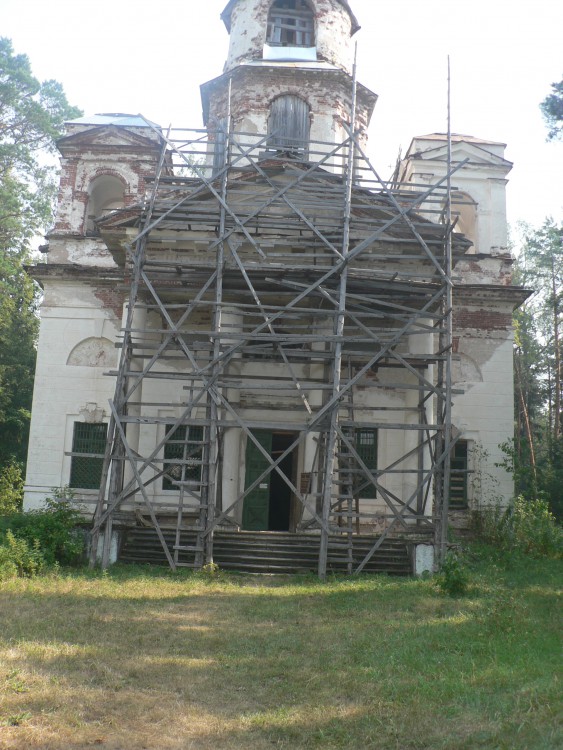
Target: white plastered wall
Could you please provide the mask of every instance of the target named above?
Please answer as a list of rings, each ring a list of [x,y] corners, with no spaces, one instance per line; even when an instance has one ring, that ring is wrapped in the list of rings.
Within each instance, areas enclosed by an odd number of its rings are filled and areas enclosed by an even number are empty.
[[[470,506],[476,510],[498,500],[505,503],[513,496],[514,488],[512,476],[498,464],[502,462],[503,454],[499,446],[511,438],[514,431],[514,400],[512,371],[513,365],[513,345],[512,336],[475,330],[465,332],[463,337],[461,362],[467,361],[467,367],[457,365],[454,369],[455,381],[453,386],[464,389],[464,394],[454,396],[452,415],[453,425],[462,432],[462,438],[469,441],[470,456],[469,495]]]
[[[494,255],[507,253],[506,193],[507,176],[512,165],[504,159],[504,144],[483,142],[478,145],[471,140],[467,142],[455,142],[452,147],[452,166],[456,165],[467,159],[469,162],[452,174],[452,186],[455,191],[465,193],[476,205],[476,221],[475,232],[467,237],[473,241],[474,245],[470,252]],[[413,182],[421,186],[432,186],[445,176],[447,167],[447,158],[444,152],[445,142],[415,138],[410,147],[411,156],[405,158],[403,178],[405,182]],[[436,221],[436,214],[429,214],[427,218]],[[455,215],[456,208],[453,204],[452,209]],[[435,205],[430,207],[436,209]]]
[[[114,390],[114,378],[105,377],[107,358],[102,366],[67,364],[70,355],[81,342],[90,339],[103,339],[115,342],[120,324],[111,311],[103,308],[88,284],[51,281],[45,283],[45,295],[41,311],[41,323],[33,401],[24,507],[28,509],[39,507],[54,487],[68,485],[70,474],[70,457],[64,454],[72,449],[73,423],[85,420],[84,413],[97,409],[96,421],[108,421],[108,401]],[[91,500],[96,491],[86,491],[83,499]]]

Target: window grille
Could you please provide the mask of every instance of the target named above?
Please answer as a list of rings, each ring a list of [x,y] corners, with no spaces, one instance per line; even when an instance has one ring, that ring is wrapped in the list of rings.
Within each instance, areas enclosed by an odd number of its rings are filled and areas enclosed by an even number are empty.
[[[302,47],[311,47],[315,46],[314,31],[314,18],[310,8],[304,0],[275,0],[270,11],[268,22],[267,43],[273,46]]]
[[[103,461],[107,437],[107,425],[103,423],[94,423],[74,422],[70,477],[69,484],[72,488],[89,489],[99,489],[101,480]]]
[[[355,445],[357,453],[371,473],[375,474],[377,467],[377,429],[364,428],[356,430],[355,439]],[[364,475],[359,474],[356,480],[357,487],[354,493],[358,498],[372,498],[377,494],[374,486]]]
[[[164,469],[166,473],[163,477],[162,484],[162,490],[178,490],[178,482],[185,482],[189,484],[191,490],[199,491],[202,477],[203,435],[203,426],[188,426],[182,425],[177,427],[164,446]],[[171,430],[173,425],[166,425],[166,432]]]
[[[451,461],[450,482],[450,507],[453,509],[463,509],[467,507],[468,503],[468,441],[464,440],[458,440],[455,445]]]

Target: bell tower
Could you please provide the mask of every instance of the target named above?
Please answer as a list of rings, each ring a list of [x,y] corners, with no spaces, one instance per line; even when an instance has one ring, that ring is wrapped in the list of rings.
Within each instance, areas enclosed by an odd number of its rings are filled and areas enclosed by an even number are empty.
[[[288,151],[310,162],[318,161],[335,146],[346,139],[353,98],[353,36],[360,28],[347,0],[230,0],[221,15],[230,37],[229,50],[223,74],[201,86],[204,123],[211,137],[225,129],[227,114],[231,115],[231,130],[254,140],[260,150]],[[377,98],[373,92],[358,83],[356,103],[356,127],[362,146],[367,142],[367,130]]]

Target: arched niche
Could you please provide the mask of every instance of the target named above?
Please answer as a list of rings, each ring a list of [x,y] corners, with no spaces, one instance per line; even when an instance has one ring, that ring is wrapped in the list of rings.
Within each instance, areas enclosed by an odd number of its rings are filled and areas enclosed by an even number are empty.
[[[94,220],[125,206],[125,183],[115,175],[103,174],[93,179],[89,186],[88,192],[89,196],[86,212],[85,229],[85,234],[98,234]]]
[[[102,337],[90,337],[82,341],[75,346],[69,355],[66,365],[73,366],[100,367],[108,368],[117,366],[117,355],[116,350],[113,344],[109,339]]]

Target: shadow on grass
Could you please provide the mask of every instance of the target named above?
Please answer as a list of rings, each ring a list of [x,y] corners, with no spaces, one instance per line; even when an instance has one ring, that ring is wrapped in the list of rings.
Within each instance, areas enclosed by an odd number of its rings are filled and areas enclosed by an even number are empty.
[[[543,743],[553,725],[550,708],[558,703],[554,674],[557,611],[551,602],[555,593],[538,581],[527,581],[531,591],[514,591],[514,581],[487,587],[486,581],[465,599],[454,600],[438,595],[430,581],[399,581],[382,577],[337,579],[323,585],[311,577],[269,580],[221,575],[215,580],[191,574],[177,578],[161,570],[118,569],[106,576],[76,571],[67,577],[16,583],[0,591],[0,626],[3,663],[25,675],[30,687],[18,694],[5,685],[8,698],[1,714],[31,713],[28,723],[7,730],[26,747],[84,747],[100,738],[107,747],[193,748],[310,748],[554,747]],[[60,738],[39,739],[49,730]]]

